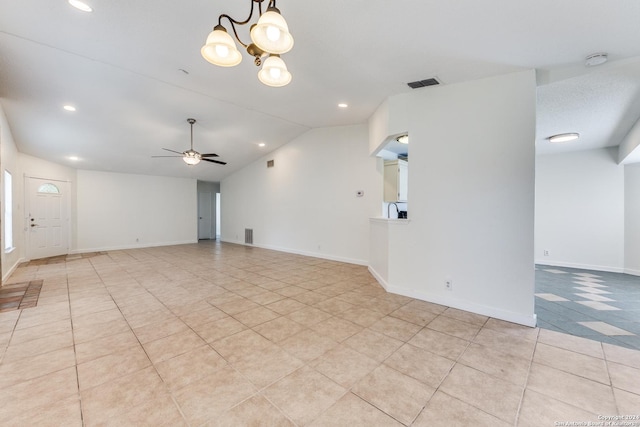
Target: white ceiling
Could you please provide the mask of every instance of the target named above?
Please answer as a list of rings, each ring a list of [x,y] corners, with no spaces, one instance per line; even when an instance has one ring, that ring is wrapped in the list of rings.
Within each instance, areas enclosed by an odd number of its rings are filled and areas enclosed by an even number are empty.
[[[250,7],[250,0],[186,0],[86,0],[95,10],[88,15],[69,6],[65,0],[0,0],[0,98],[20,152],[83,169],[188,177],[216,181],[282,145],[311,128],[364,123],[379,104],[390,95],[412,90],[405,83],[436,76],[447,84],[532,68],[539,69],[537,149],[539,153],[617,145],[640,115],[640,32],[640,1],[567,0],[563,1],[461,0],[450,2],[427,0],[371,0],[277,1],[295,39],[294,50],[282,56],[294,78],[285,88],[271,88],[260,84],[252,58],[245,54],[240,66],[224,69],[207,63],[200,55],[200,48],[222,12],[244,20]],[[189,168],[179,159],[150,158],[167,148],[183,152],[189,145],[188,117],[196,118],[193,147],[200,152],[217,152],[228,166],[203,163]],[[580,132],[580,142],[551,148],[545,138],[560,132]],[[611,62],[597,68],[584,68],[584,57],[595,52],[607,52]],[[63,112],[63,104],[75,104],[77,113]],[[247,28],[239,27],[240,36],[247,40]],[[349,109],[338,109],[339,101],[349,103]],[[67,159],[72,154],[82,159],[76,163]]]

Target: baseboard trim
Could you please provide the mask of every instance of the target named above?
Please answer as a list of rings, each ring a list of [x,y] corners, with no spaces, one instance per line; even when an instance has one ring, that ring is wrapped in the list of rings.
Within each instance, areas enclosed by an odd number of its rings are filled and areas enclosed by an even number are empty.
[[[109,246],[90,248],[76,249],[69,252],[69,254],[80,254],[94,252],[101,252],[123,250],[136,249],[140,249],[156,247],[167,246],[173,246],[191,244],[198,243],[198,240],[185,240],[187,241],[167,242],[144,244],[141,243],[130,245]]]
[[[384,289],[388,291],[389,285],[386,281],[381,275],[377,273],[377,271],[370,266],[368,266],[368,270],[376,280]]]
[[[486,316],[530,327],[535,327],[537,323],[537,315],[533,314],[530,316],[501,309],[482,305],[456,299],[429,294],[412,289],[389,285],[370,265],[368,269],[384,289],[388,292],[413,298],[462,310]]]
[[[640,270],[630,269],[624,269],[624,273],[627,274],[636,276],[640,276]]]
[[[20,258],[11,266],[5,275],[2,276],[2,284],[4,284],[11,276],[16,270],[20,264],[26,261],[24,258]]]
[[[540,265],[554,267],[561,267],[588,270],[619,273],[624,273],[625,269],[621,267],[615,267],[596,265],[585,264],[566,262],[561,262],[542,260],[535,260],[535,265]]]
[[[249,247],[254,247],[287,253],[323,259],[357,265],[367,266],[369,261],[336,256],[329,254],[308,251],[304,251],[276,246],[271,245],[255,244],[250,245],[240,241],[224,239],[221,239],[222,242],[236,244]]]

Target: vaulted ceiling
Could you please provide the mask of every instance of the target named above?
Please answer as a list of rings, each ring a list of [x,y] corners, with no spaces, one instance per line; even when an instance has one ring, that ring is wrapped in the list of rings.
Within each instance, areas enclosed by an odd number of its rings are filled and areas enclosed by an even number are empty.
[[[167,0],[86,0],[95,10],[88,14],[73,8],[64,0],[0,0],[0,98],[20,152],[82,169],[188,177],[215,182],[312,128],[364,123],[381,102],[390,95],[412,91],[405,83],[437,76],[444,85],[533,68],[539,74],[537,148],[540,153],[618,145],[640,115],[640,24],[640,4],[635,0],[571,0],[561,1],[463,0],[452,2],[428,0],[277,1],[295,39],[294,50],[282,56],[294,77],[290,85],[280,88],[266,87],[257,80],[258,68],[246,53],[240,65],[225,69],[208,64],[200,55],[201,46],[222,12],[243,20],[248,15],[250,0],[193,0],[182,2]],[[150,157],[164,154],[162,147],[182,152],[189,147],[189,117],[195,117],[194,144],[197,151],[218,153],[227,166],[205,163],[189,168],[179,159]],[[580,132],[580,143],[552,147],[545,138],[560,132]],[[584,57],[595,52],[609,53],[609,63],[593,68],[584,67]],[[72,113],[62,110],[64,104],[73,104],[78,110]],[[248,39],[247,28],[239,27],[240,37]],[[350,106],[345,109],[337,108],[342,101]]]

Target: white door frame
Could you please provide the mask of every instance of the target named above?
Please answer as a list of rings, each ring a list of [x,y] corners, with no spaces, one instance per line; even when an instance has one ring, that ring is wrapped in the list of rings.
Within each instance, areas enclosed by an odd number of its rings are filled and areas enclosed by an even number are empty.
[[[32,179],[48,181],[55,183],[63,184],[63,201],[66,205],[66,209],[67,217],[65,221],[66,222],[67,246],[66,254],[71,253],[71,196],[71,181],[50,178],[46,178],[24,174],[24,188],[23,192],[24,200],[24,230],[25,252],[27,260],[32,260],[32,250],[30,246],[30,229],[29,218],[31,206],[30,205],[30,183]]]

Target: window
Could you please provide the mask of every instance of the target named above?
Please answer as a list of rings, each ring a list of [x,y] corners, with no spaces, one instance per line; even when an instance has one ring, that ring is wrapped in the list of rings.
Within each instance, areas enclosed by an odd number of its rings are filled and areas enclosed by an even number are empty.
[[[6,169],[4,172],[4,248],[6,253],[13,249],[13,227],[12,220],[13,216],[12,207],[12,176]]]
[[[41,185],[40,185],[37,191],[40,193],[59,194],[60,192],[59,188],[55,185],[50,183],[46,183]]]

